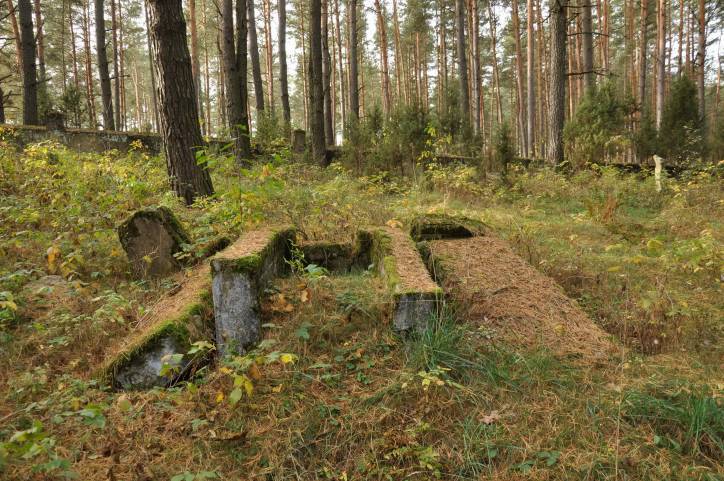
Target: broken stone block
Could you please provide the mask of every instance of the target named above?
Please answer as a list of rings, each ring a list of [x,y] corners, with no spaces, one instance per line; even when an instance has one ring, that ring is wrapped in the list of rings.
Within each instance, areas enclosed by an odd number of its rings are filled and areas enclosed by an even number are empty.
[[[140,210],[134,213],[118,227],[118,234],[120,242],[128,257],[134,275],[138,277],[163,277],[180,269],[181,263],[173,256],[183,250],[182,245],[190,243],[189,237],[179,222],[168,208],[161,207]]]
[[[247,233],[231,247],[211,258],[212,287],[217,350],[221,356],[228,352],[243,352],[250,346],[258,342],[261,336],[260,309],[259,296],[270,280],[282,274],[287,268],[285,260],[288,255],[295,232],[292,228],[285,227],[263,229]]]
[[[413,241],[407,233],[397,228],[383,227],[371,231],[371,247],[370,252],[371,260],[378,273],[383,277],[394,300],[393,319],[393,328],[399,332],[424,331],[437,314],[442,301],[442,290],[432,278],[423,261]]]
[[[411,223],[410,234],[415,241],[422,241],[459,238],[468,238],[486,235],[488,228],[485,224],[479,221],[465,217],[440,214],[427,214],[416,217]]]
[[[141,389],[147,389],[157,386],[166,386],[173,380],[173,376],[161,376],[161,372],[164,362],[169,362],[168,359],[175,354],[185,354],[184,348],[179,341],[172,336],[168,335],[159,339],[152,345],[136,355],[116,372],[115,379],[117,386],[124,390]],[[179,366],[179,372],[184,370],[189,361],[182,360]]]

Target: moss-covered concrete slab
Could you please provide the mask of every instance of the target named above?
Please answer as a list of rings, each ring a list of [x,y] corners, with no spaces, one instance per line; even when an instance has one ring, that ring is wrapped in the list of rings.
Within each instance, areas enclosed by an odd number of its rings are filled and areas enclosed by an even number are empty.
[[[442,299],[442,291],[430,275],[411,237],[404,231],[391,227],[380,227],[368,231],[370,246],[370,259],[377,271],[385,280],[394,300],[393,325],[394,329],[401,332],[412,331],[423,331],[427,326],[429,321],[436,316]],[[359,237],[364,240],[365,235]]]
[[[212,278],[210,274],[210,263],[214,260],[224,263],[236,263],[241,268],[258,272],[260,277],[267,280],[278,271],[263,261],[269,257],[265,253],[269,231],[272,236],[281,235],[279,229],[267,229],[260,231],[249,231],[234,243],[211,258],[184,273],[176,274],[179,287],[172,294],[160,300],[140,322],[136,333],[107,355],[106,360],[96,373],[96,377],[116,388],[127,389],[143,389],[155,386],[165,386],[172,382],[173,378],[158,376],[159,369],[168,357],[177,354],[184,355],[178,367],[180,372],[188,372],[196,360],[184,356],[194,342],[214,339],[214,308],[212,296]]]
[[[212,284],[212,293],[214,309],[216,348],[221,355],[227,352],[242,352],[247,348],[260,340],[261,330],[259,297],[265,286],[273,278],[282,274],[287,268],[285,260],[288,256],[295,236],[295,229],[288,227],[272,227],[252,232],[231,247],[219,253],[211,259]]]
[[[467,238],[486,235],[489,230],[488,226],[482,222],[462,216],[458,216],[442,214],[426,214],[415,217],[411,222],[410,235],[416,241],[422,241],[459,238]]]

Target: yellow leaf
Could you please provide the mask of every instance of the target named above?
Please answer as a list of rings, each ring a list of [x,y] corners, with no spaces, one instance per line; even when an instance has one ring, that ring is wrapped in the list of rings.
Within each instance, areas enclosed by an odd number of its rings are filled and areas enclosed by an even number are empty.
[[[279,385],[272,387],[272,392],[276,393],[280,393],[283,387],[283,384],[279,384]]]
[[[17,306],[15,302],[8,300],[6,301],[0,301],[0,309],[8,309],[12,311],[17,311]]]
[[[621,270],[623,268],[619,265],[614,266],[610,267],[606,270],[609,272],[617,272]]]
[[[48,274],[56,274],[58,266],[57,263],[60,257],[61,253],[60,249],[57,246],[53,245],[47,249],[46,256],[48,267]]]
[[[231,374],[233,371],[229,368],[224,366],[224,367],[219,368],[219,371],[224,374]]]
[[[262,377],[261,371],[259,369],[256,363],[252,363],[247,372],[251,378],[252,379],[256,381],[258,381],[263,378]]]
[[[287,353],[283,353],[280,357],[281,362],[284,364],[294,363],[296,361],[297,357],[293,354]]]
[[[386,224],[387,226],[395,228],[400,228],[402,227],[402,223],[399,221],[395,219],[391,219],[386,222]]]
[[[219,391],[216,396],[216,403],[221,403],[224,399],[224,393]]]

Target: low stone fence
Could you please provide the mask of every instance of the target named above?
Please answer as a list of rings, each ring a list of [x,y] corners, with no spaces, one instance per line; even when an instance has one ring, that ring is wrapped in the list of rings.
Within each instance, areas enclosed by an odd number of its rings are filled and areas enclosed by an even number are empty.
[[[0,137],[14,141],[20,146],[50,140],[60,143],[73,150],[92,153],[115,149],[122,152],[127,152],[133,143],[140,143],[146,151],[154,155],[162,152],[163,148],[161,136],[155,133],[129,132],[65,128],[67,129],[50,129],[44,126],[36,126],[0,124]],[[227,142],[212,138],[208,143],[210,146],[219,148]]]

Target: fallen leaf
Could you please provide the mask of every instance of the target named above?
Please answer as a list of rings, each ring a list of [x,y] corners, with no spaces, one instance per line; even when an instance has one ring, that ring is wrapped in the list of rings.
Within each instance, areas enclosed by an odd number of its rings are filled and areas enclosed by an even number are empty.
[[[302,303],[305,303],[309,301],[310,295],[310,294],[308,289],[304,289],[301,293],[300,295],[300,299]]]
[[[262,375],[256,363],[253,363],[248,369],[248,373],[250,378],[256,381],[258,381],[262,379]]]
[[[56,274],[58,270],[58,260],[62,254],[60,250],[57,246],[53,245],[47,249],[46,256],[47,264],[48,268],[47,269],[49,274]]]
[[[489,425],[494,423],[500,419],[500,413],[497,411],[492,411],[491,413],[484,415],[482,415],[479,419],[483,424]]]

